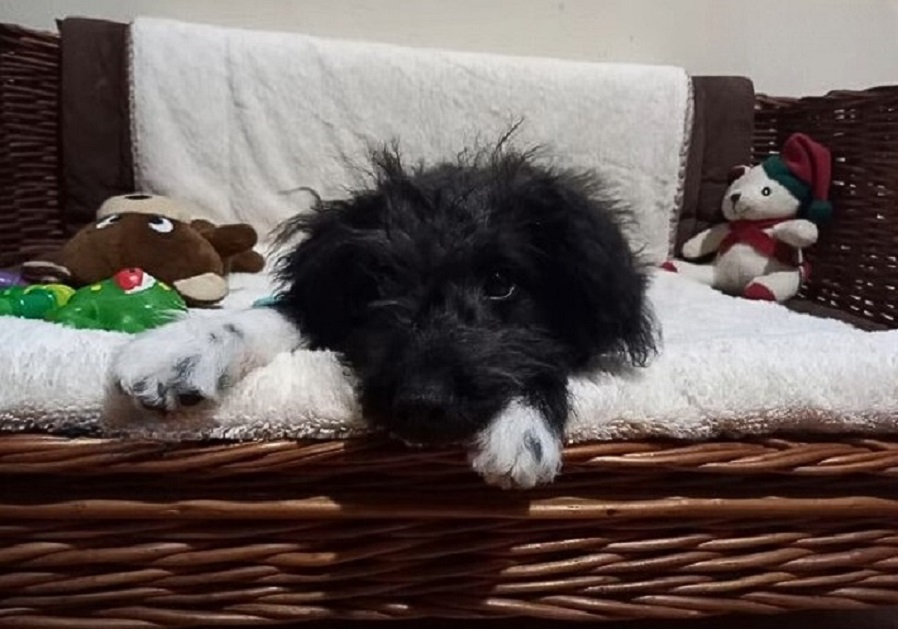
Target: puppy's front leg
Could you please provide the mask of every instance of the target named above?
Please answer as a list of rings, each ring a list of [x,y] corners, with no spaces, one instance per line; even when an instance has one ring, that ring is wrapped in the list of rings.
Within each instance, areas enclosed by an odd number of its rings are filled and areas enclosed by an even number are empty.
[[[523,400],[514,400],[483,429],[475,439],[469,452],[472,467],[490,484],[505,488],[529,488],[552,481],[561,469],[562,461],[562,443],[560,431],[552,426],[540,411]]]
[[[211,316],[184,319],[142,334],[121,348],[113,359],[111,377],[114,384],[141,405],[150,409],[172,411],[179,407],[195,404],[205,399],[216,399],[223,390],[255,368],[266,365],[279,353],[302,347],[302,339],[295,325],[273,308],[255,308]]]

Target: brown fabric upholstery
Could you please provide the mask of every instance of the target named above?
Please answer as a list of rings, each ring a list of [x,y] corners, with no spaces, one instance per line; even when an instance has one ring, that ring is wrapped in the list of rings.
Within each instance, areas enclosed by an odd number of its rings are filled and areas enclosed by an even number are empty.
[[[752,81],[742,77],[701,77],[693,77],[694,112],[690,151],[688,158],[683,204],[676,237],[676,252],[693,235],[723,219],[720,213],[720,203],[728,183],[728,176],[733,166],[750,163],[751,157],[755,95]]]
[[[83,18],[67,18],[58,22],[62,44],[61,131],[64,196],[65,202],[63,216],[69,234],[93,220],[97,209],[108,197],[133,191],[133,170],[131,149],[127,52],[127,24]]]

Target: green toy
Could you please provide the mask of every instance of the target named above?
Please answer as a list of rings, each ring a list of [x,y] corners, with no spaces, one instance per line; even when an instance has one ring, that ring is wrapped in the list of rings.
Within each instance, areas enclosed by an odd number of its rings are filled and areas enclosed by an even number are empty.
[[[111,278],[77,290],[61,285],[37,285],[26,287],[14,287],[0,291],[0,315],[10,315],[34,319],[42,319],[70,327],[82,329],[97,329],[135,333],[161,325],[173,319],[186,310],[186,304],[178,293],[165,284],[139,269],[124,269]]]
[[[51,312],[64,306],[76,291],[70,287],[59,284],[49,284],[45,285],[15,286],[0,290],[0,315],[13,316],[32,319],[42,319]]]

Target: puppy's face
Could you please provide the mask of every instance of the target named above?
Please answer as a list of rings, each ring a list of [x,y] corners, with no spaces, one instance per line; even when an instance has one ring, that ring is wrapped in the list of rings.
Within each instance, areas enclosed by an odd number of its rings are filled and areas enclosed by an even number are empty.
[[[361,403],[368,419],[400,438],[421,444],[464,440],[482,428],[513,399],[523,399],[539,409],[559,432],[567,415],[566,376],[602,354],[618,354],[640,363],[652,349],[652,337],[644,299],[644,279],[611,213],[595,200],[589,180],[533,166],[526,156],[499,151],[485,159],[407,170],[393,153],[380,154],[375,161],[376,183],[345,201],[319,202],[312,215],[294,219],[284,233],[304,232],[306,239],[281,262],[282,310],[296,321],[313,346],[339,351],[358,377]]]

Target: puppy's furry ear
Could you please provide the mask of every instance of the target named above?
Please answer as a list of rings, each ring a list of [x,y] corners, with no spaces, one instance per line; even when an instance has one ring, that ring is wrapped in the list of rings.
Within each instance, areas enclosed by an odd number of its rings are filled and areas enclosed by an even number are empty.
[[[557,331],[566,338],[579,364],[583,365],[593,358],[619,356],[636,365],[644,365],[655,351],[654,320],[646,298],[647,275],[623,235],[621,221],[623,213],[608,206],[597,198],[598,184],[588,176],[563,172],[537,172],[528,184],[523,198],[538,206],[536,214],[542,218],[534,229],[537,247],[543,255],[548,272],[544,278],[544,289],[554,308]]]
[[[317,202],[310,214],[298,215],[283,225],[279,234],[279,243],[284,244],[300,236],[306,237],[280,259],[277,269],[277,277],[281,285],[278,308],[298,325],[314,347],[339,347],[352,325],[359,307],[372,297],[373,283],[364,275],[365,263],[358,258],[360,233],[347,218],[356,204],[370,204],[376,201],[369,195],[359,195],[349,200],[341,201]]]

